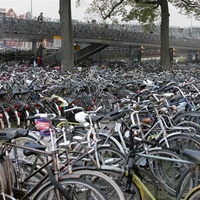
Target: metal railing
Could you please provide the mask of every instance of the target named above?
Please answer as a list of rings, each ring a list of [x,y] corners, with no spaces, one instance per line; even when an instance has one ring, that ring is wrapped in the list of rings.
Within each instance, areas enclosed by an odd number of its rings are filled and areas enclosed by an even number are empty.
[[[137,27],[136,29],[124,28],[124,26],[119,26],[115,27],[115,26],[101,24],[95,23],[87,23],[79,22],[81,23],[75,22],[77,23],[73,23],[73,32],[74,38],[85,39],[101,40],[102,43],[110,41],[119,42],[126,42],[126,44],[133,43],[139,44],[143,44],[160,45],[160,39],[159,32],[151,33],[144,32]],[[60,22],[48,21],[41,22],[34,20],[28,20],[12,18],[8,18],[4,18],[0,18],[0,37],[5,37],[5,34],[16,34],[19,38],[21,34],[29,36],[32,35],[34,40],[34,35],[39,35],[44,36],[51,36],[52,38],[56,35],[61,35],[61,26]],[[192,38],[184,37],[177,37],[170,34],[170,45],[173,46],[185,47],[196,48],[200,48],[200,40]],[[27,38],[23,38],[24,40]]]

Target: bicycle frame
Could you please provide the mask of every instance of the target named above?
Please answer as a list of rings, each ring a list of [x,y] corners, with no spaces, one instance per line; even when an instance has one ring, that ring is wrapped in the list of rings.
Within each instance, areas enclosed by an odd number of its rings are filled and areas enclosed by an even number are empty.
[[[7,172],[8,179],[9,195],[13,197],[14,193],[12,185],[12,179],[10,169],[10,164],[8,163],[12,163],[12,161],[9,156],[10,151],[10,147],[14,148],[14,156],[16,163],[16,174],[19,187],[20,190],[21,186],[20,188],[21,183],[21,179],[19,175],[19,165],[17,151],[18,148],[23,149],[29,150],[37,154],[46,156],[50,156],[52,159],[43,165],[35,171],[34,171],[25,179],[26,181],[32,177],[36,174],[41,171],[51,163],[54,170],[54,174],[56,182],[57,181],[59,181],[59,170],[60,170],[58,166],[58,153],[57,149],[55,145],[55,135],[52,124],[51,119],[52,115],[47,115],[47,119],[49,120],[50,124],[50,128],[49,128],[51,140],[51,152],[48,152],[36,149],[31,148],[24,146],[18,145],[14,143],[6,141],[2,144],[4,144],[5,152],[5,159],[7,166],[6,170]],[[40,187],[44,181],[45,181],[49,178],[49,174],[47,172],[41,179],[33,188],[29,190],[21,197],[20,196],[20,200],[27,200],[27,198],[34,194]],[[58,200],[61,200],[60,192],[57,188],[56,191],[56,195]]]
[[[133,169],[133,173],[131,173],[132,181],[135,183],[139,190],[141,195],[142,200],[146,200],[144,198],[144,193],[148,195],[149,196],[151,200],[156,200],[152,193],[151,193],[145,185],[135,173]],[[101,169],[106,170],[113,170],[117,172],[121,173],[121,179],[123,176],[123,174],[128,177],[130,173],[129,172],[128,167],[127,169],[128,155],[127,158],[122,168],[117,167],[113,166],[102,165],[101,168]],[[162,160],[174,162],[178,162],[186,164],[193,164],[193,163],[187,160],[175,159],[171,158],[167,158],[159,156],[155,156],[141,153],[136,153],[136,155],[146,158],[149,158]],[[118,179],[119,184],[120,183],[120,179]],[[154,149],[158,149],[160,148],[156,148]]]
[[[13,192],[11,179],[11,175],[10,171],[9,164],[11,161],[9,157],[9,153],[10,149],[9,147],[13,147],[15,152],[16,153],[16,148],[19,148],[29,150],[34,152],[40,154],[47,156],[52,156],[52,153],[47,152],[30,148],[24,146],[18,145],[8,142],[4,142],[6,158],[7,167],[8,181],[8,185],[10,193],[9,195],[13,196]],[[46,174],[35,186],[35,187],[26,193],[20,200],[25,200],[35,192],[48,177],[48,174]],[[42,166],[41,168],[37,170],[33,173],[29,175],[26,179],[27,180],[32,177],[38,172],[43,169],[53,161],[51,159],[51,161]],[[15,153],[15,157],[16,161],[18,159],[17,154],[16,155]],[[19,170],[19,166],[17,166],[17,170]],[[16,164],[18,165],[18,160]],[[19,182],[18,184],[20,184]]]

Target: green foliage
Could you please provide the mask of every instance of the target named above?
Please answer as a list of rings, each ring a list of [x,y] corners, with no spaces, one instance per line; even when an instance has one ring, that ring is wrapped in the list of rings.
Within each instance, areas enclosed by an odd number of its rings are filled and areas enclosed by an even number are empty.
[[[200,20],[200,1],[198,0],[169,0],[169,4],[170,3],[175,6],[179,10],[181,14],[195,17],[198,20]]]
[[[142,3],[138,1],[132,0],[93,0],[88,9],[87,12],[89,15],[94,17],[103,19],[104,20],[108,20],[108,18],[111,22],[118,23],[118,21],[124,21],[126,22],[138,20],[137,21],[143,24],[152,24],[155,20],[159,18],[160,14],[160,10],[153,8],[156,6],[153,4],[148,4]],[[77,2],[79,2],[84,0],[77,0]]]
[[[154,7],[155,6],[151,4],[151,5],[138,2],[134,7],[132,7],[130,11],[123,16],[123,20],[126,21],[136,20],[143,24],[152,24],[160,15],[159,9],[155,9]]]
[[[104,20],[109,19],[116,22],[117,20],[129,22],[128,21],[136,20],[141,23],[144,24],[150,24],[159,18],[160,14],[159,4],[159,0],[93,0],[89,9],[88,10],[88,14],[97,16]],[[176,7],[180,12],[182,14],[195,17],[195,18],[200,20],[200,0],[168,0],[168,3],[170,3]],[[88,0],[76,0],[77,4],[77,5],[82,6],[80,5]]]

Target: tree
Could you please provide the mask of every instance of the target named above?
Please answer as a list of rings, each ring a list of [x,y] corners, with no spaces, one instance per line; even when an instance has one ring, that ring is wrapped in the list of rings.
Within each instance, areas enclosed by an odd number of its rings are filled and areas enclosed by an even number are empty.
[[[159,17],[160,17],[161,21],[160,32],[161,32],[160,36],[161,44],[161,67],[164,69],[169,69],[170,67],[169,41],[169,15],[170,17],[168,3],[172,4],[179,9],[181,13],[189,15],[193,14],[198,19],[200,15],[200,1],[198,0],[140,0],[93,0],[93,1],[89,10],[91,12],[96,12],[103,19],[111,19],[117,16],[121,16],[122,20],[126,21],[136,19],[143,24],[147,23],[151,23]],[[79,2],[81,0],[76,0]]]
[[[72,26],[71,9],[71,0],[60,0],[60,11],[59,9],[61,28],[61,70],[64,71],[68,71],[72,72],[73,71],[74,63],[73,41],[73,30]]]

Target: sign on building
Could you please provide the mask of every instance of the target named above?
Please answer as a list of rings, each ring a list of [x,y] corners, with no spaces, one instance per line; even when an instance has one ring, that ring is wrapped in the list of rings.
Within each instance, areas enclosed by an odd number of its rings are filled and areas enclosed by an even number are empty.
[[[61,36],[54,36],[54,39],[53,44],[54,48],[60,48],[61,46]]]

